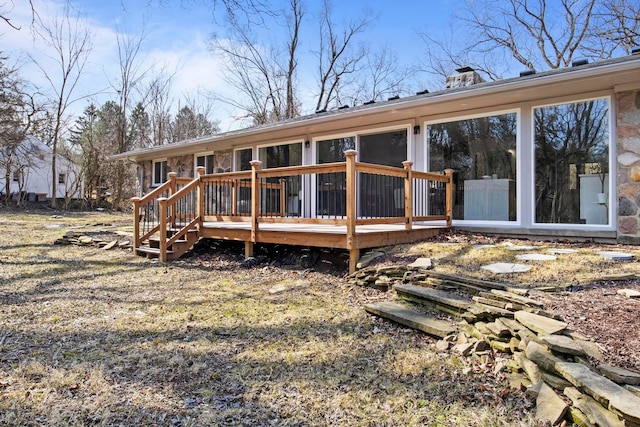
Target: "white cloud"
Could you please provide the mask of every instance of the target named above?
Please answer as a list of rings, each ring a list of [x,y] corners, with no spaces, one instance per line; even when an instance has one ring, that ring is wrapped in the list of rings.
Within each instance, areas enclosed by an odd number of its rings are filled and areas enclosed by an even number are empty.
[[[146,31],[137,59],[140,63],[138,70],[149,70],[148,74],[149,78],[160,72],[173,73],[172,86],[175,108],[183,96],[194,96],[201,91],[229,93],[229,89],[223,79],[220,65],[210,52],[208,44],[208,37],[196,28],[178,28],[157,22]],[[86,25],[91,33],[92,49],[78,85],[74,91],[74,98],[84,98],[70,106],[70,113],[75,116],[80,115],[90,99],[99,105],[117,96],[113,86],[117,86],[120,72],[118,54],[118,33],[121,21],[117,17],[112,23],[101,21],[94,17],[84,17],[80,19],[81,25]],[[14,9],[9,12],[13,23],[22,27],[19,31],[10,29],[0,35],[0,41],[3,46],[9,46],[2,52],[10,58],[10,63],[17,63],[22,78],[32,83],[41,93],[52,94],[52,88],[39,68],[28,60],[29,54],[54,77],[59,66],[55,61],[48,57],[52,54],[43,43],[35,38],[31,28],[31,10],[27,2],[16,2]],[[45,22],[63,13],[63,2],[44,1],[36,3],[38,16]],[[213,118],[225,123],[228,112],[216,105]],[[178,30],[180,34],[171,34]]]

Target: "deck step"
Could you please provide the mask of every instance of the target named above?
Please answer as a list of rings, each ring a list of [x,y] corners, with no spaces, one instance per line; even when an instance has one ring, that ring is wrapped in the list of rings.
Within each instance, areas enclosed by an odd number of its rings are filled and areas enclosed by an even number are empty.
[[[408,305],[394,302],[384,301],[365,305],[365,310],[370,313],[396,322],[401,324],[424,332],[430,335],[440,338],[453,334],[457,329],[452,323],[421,313]]]
[[[159,237],[151,237],[147,240],[151,243],[149,244],[153,243],[159,245],[160,239]],[[184,244],[188,243],[188,240],[181,239],[177,239],[173,244]]]
[[[160,253],[160,249],[158,248],[149,247],[145,246],[142,246],[135,249],[137,253],[146,255],[149,257],[158,257]],[[169,250],[167,250],[167,254],[168,256],[173,254],[173,251]]]
[[[415,285],[407,284],[393,286],[394,289],[400,298],[413,302],[459,317],[473,304],[473,302],[458,295],[447,291],[433,289]]]

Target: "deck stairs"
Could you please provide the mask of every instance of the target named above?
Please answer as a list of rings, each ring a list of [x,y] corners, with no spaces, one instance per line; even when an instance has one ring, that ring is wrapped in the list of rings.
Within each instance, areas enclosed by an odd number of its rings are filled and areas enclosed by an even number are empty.
[[[390,320],[408,327],[422,331],[435,337],[443,338],[456,332],[461,321],[477,322],[476,321],[492,322],[498,319],[513,319],[515,311],[522,310],[542,315],[541,304],[525,296],[527,290],[511,287],[497,282],[486,282],[481,284],[479,280],[469,279],[473,284],[463,283],[459,275],[452,278],[439,277],[434,281],[423,281],[393,285],[397,297],[391,301],[385,301],[368,304],[364,307],[367,312]],[[434,271],[432,276],[438,276]],[[455,286],[456,281],[460,286]]]
[[[178,258],[192,248],[199,239],[199,233],[197,229],[191,229],[185,233],[182,237],[167,246],[167,260],[173,260]],[[137,255],[145,256],[148,258],[159,258],[160,254],[160,238],[156,236],[153,236],[140,246],[135,249]],[[167,232],[168,237],[170,237],[179,230],[177,229],[169,229]]]

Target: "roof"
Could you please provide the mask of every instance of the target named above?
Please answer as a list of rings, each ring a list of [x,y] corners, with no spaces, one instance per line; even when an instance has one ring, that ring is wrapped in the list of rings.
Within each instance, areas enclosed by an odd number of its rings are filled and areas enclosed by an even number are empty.
[[[161,157],[181,152],[186,154],[209,150],[214,146],[219,147],[245,141],[246,145],[260,141],[263,136],[274,134],[273,138],[286,138],[286,134],[302,137],[312,133],[337,131],[349,128],[348,121],[359,121],[360,125],[377,121],[390,122],[394,119],[422,118],[451,111],[462,112],[478,108],[552,97],[601,90],[615,90],[616,86],[632,84],[640,86],[640,53],[628,56],[535,73],[525,73],[521,76],[432,92],[423,91],[408,97],[394,98],[381,102],[372,102],[347,108],[338,108],[277,122],[182,141],[166,145],[134,150],[112,156],[112,159],[142,160]]]

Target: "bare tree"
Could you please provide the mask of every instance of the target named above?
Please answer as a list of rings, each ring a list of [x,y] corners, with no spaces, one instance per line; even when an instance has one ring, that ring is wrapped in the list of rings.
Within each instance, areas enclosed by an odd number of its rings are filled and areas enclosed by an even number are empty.
[[[170,112],[172,104],[171,93],[171,87],[174,74],[169,74],[164,69],[154,74],[156,75],[148,82],[143,98],[144,110],[148,116],[149,124],[151,133],[147,140],[149,145],[154,146],[168,144],[171,140],[171,116]]]
[[[304,15],[300,0],[290,0],[288,11],[277,16],[285,16],[285,25],[288,30],[288,38],[286,42],[286,52],[274,45],[261,46],[250,22],[240,20],[233,17],[229,21],[230,28],[229,41],[218,38],[214,41],[213,50],[221,54],[227,65],[226,81],[247,96],[247,100],[223,98],[224,101],[244,111],[246,118],[251,118],[256,125],[298,116],[298,105],[295,90],[295,84],[300,26]]]
[[[39,110],[34,99],[34,91],[28,90],[25,83],[18,74],[18,70],[7,65],[5,57],[0,56],[0,166],[4,171],[5,185],[4,192],[7,197],[7,203],[10,202],[9,195],[14,172],[20,173],[20,169],[27,167],[31,153],[25,152],[20,152],[22,143],[32,127],[35,117]]]
[[[617,49],[621,49],[627,54],[631,54],[632,49],[640,45],[640,3],[636,0],[603,0],[600,8],[598,8],[594,14],[594,24],[591,33],[594,41],[592,50],[596,52],[603,52],[605,57],[612,56]]]
[[[15,30],[19,30],[22,29],[18,26],[14,25],[9,17],[10,10],[6,10],[7,6],[8,7],[6,2],[2,2],[0,5],[0,20],[4,21],[8,25]],[[35,20],[36,14],[35,8],[32,0],[29,0],[29,4],[31,9],[33,19]]]
[[[68,4],[64,9],[64,15],[60,17],[55,17],[49,22],[45,22],[38,18],[35,23],[35,31],[52,53],[50,57],[55,63],[58,68],[52,69],[42,62],[37,61],[32,55],[31,58],[41,71],[48,82],[54,95],[52,100],[53,104],[54,129],[51,145],[53,151],[52,158],[52,195],[51,206],[56,208],[57,188],[58,181],[56,167],[56,160],[59,146],[66,128],[68,118],[66,113],[70,105],[80,98],[74,98],[74,92],[82,76],[87,60],[92,48],[89,29],[77,16],[72,16]]]
[[[316,103],[316,111],[326,109],[333,103],[340,104],[340,89],[349,83],[349,76],[356,72],[367,52],[363,45],[353,47],[355,37],[366,29],[370,22],[366,13],[361,18],[350,21],[344,29],[339,29],[334,22],[330,0],[324,0],[320,19],[318,61],[318,82],[319,90]]]
[[[640,26],[640,7],[636,1],[620,0],[484,0],[480,1],[468,1],[460,14],[455,17],[455,28],[464,27],[466,31],[462,33],[452,30],[449,34],[437,36],[426,32],[421,35],[427,46],[425,67],[435,74],[446,75],[454,68],[469,66],[485,74],[491,79],[498,79],[515,63],[537,70],[553,69],[567,66],[578,57],[601,59],[611,57],[618,48],[628,53],[633,45],[638,42],[638,30]],[[457,38],[458,34],[463,34],[463,39]]]
[[[409,67],[402,67],[398,60],[397,54],[388,46],[374,52],[368,52],[364,58],[354,80],[354,86],[352,90],[342,92],[348,94],[340,97],[342,101],[347,100],[347,104],[354,105],[370,101],[379,101],[384,100],[389,97],[397,96],[407,91],[408,81],[415,71]]]
[[[129,135],[129,121],[128,116],[131,108],[134,91],[142,89],[140,85],[149,70],[143,69],[139,56],[141,47],[145,37],[145,33],[143,29],[138,35],[128,34],[123,31],[118,31],[117,40],[119,64],[119,76],[111,85],[118,94],[118,109],[116,131],[116,153],[121,153],[133,149],[133,140]],[[122,162],[117,162],[115,166],[115,172],[113,206],[119,209],[124,198],[124,184],[133,174],[129,164]]]

